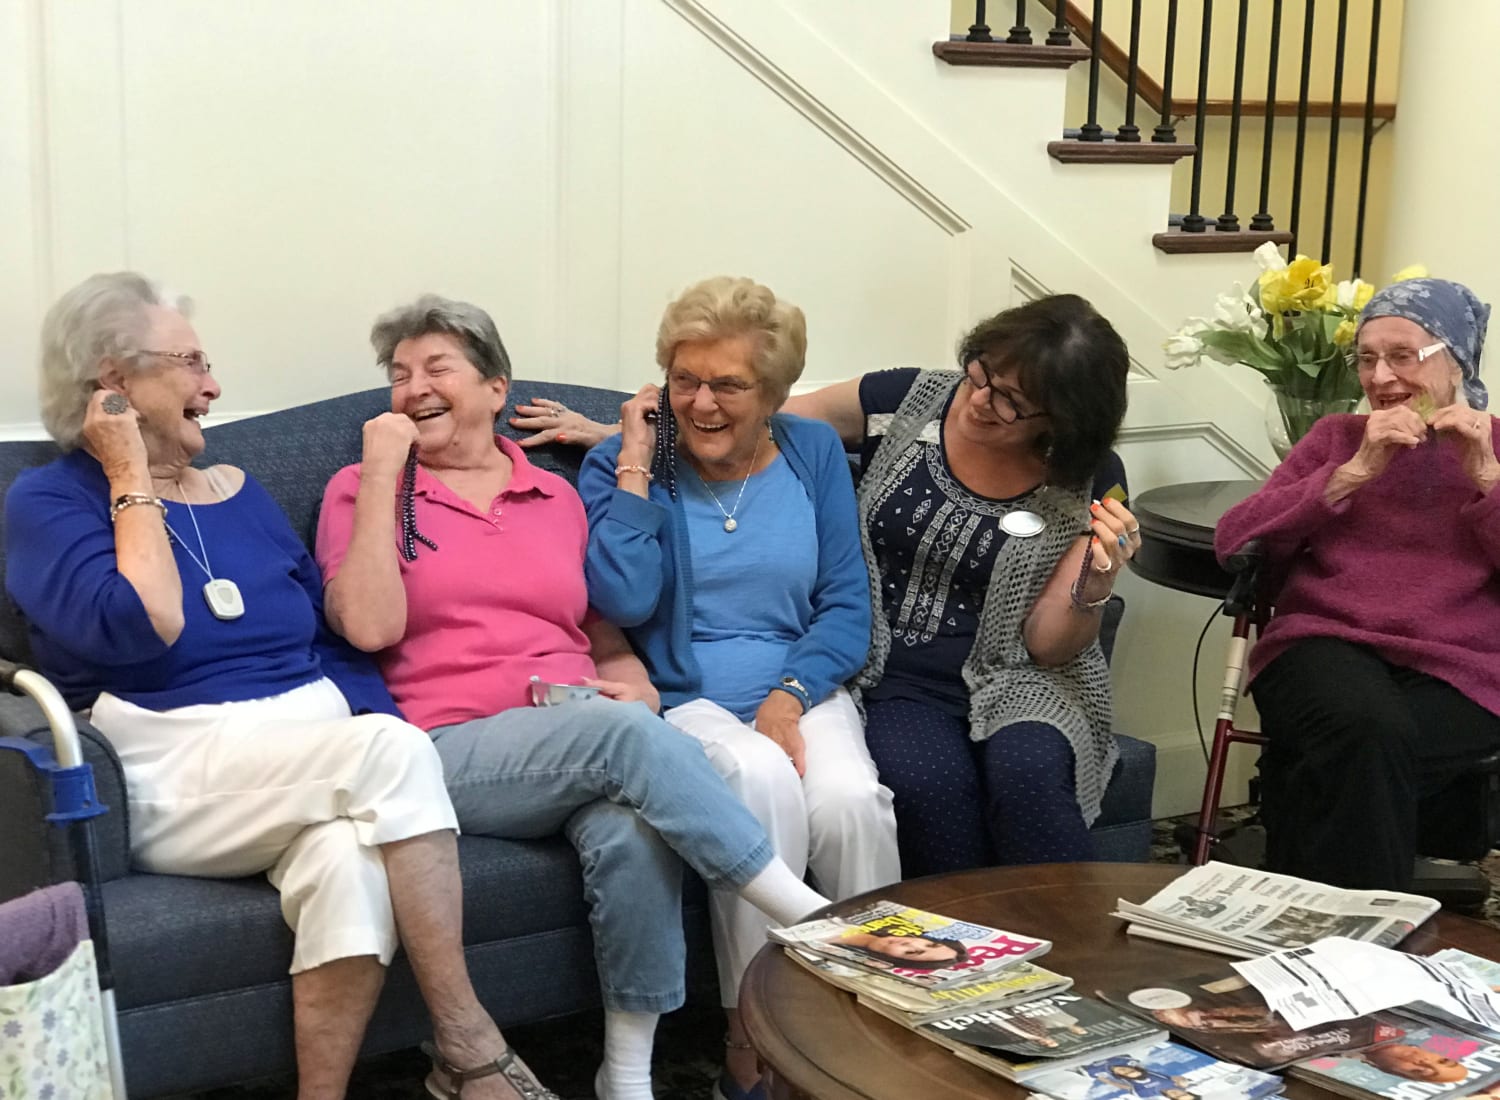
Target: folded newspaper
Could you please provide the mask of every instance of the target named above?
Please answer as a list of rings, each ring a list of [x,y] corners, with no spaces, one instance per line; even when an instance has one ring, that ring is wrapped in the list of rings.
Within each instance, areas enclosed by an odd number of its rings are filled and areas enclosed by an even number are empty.
[[[837,916],[767,931],[772,940],[863,970],[879,973],[918,986],[947,989],[992,974],[1017,962],[1045,954],[1052,946],[1050,942],[881,900],[854,908]]]
[[[1114,915],[1130,922],[1127,933],[1247,959],[1284,948],[1302,947],[1331,935],[1392,947],[1439,909],[1438,901],[1399,892],[1346,890],[1292,877],[1212,861],[1181,876],[1143,904],[1119,900]]]

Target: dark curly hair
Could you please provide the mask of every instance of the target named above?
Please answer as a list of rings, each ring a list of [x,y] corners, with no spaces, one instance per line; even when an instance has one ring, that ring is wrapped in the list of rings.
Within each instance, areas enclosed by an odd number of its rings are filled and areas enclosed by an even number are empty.
[[[1002,312],[977,324],[958,344],[958,364],[960,371],[976,360],[992,380],[1014,367],[1017,381],[1026,398],[1049,417],[1049,429],[1037,439],[1038,452],[1046,461],[1049,482],[1073,489],[1088,485],[1114,442],[1126,409],[1126,379],[1130,364],[1125,343],[1112,326],[1086,299],[1069,293],[1045,297]]]

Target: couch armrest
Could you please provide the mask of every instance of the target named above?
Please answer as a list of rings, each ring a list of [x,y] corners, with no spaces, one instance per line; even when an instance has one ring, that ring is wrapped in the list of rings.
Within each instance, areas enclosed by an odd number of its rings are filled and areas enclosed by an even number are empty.
[[[65,829],[49,823],[45,816],[53,811],[51,787],[26,752],[0,749],[0,837],[0,901],[45,885],[77,878]],[[85,763],[91,767],[98,799],[109,811],[91,821],[101,881],[116,879],[129,872],[129,834],[124,781],[120,763],[108,741],[81,717],[75,716]],[[0,740],[51,753],[52,737],[43,713],[31,699],[0,694]]]

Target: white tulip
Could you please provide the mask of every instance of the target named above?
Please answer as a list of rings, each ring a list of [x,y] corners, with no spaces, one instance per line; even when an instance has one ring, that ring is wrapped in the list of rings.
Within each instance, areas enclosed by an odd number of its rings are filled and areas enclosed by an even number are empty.
[[[1288,263],[1282,256],[1277,245],[1271,241],[1267,241],[1257,248],[1253,254],[1262,271],[1284,270],[1288,267]]]

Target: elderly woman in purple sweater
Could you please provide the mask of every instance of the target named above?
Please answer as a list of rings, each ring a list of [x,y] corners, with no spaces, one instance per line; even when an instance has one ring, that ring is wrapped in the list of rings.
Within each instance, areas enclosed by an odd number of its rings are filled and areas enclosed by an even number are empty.
[[[1459,283],[1423,278],[1396,283],[1372,297],[1360,319],[1355,360],[1372,412],[1320,419],[1260,491],[1224,515],[1215,536],[1221,559],[1260,538],[1280,584],[1275,615],[1251,655],[1252,689],[1269,742],[1261,761],[1270,868],[1345,887],[1400,889],[1410,886],[1419,835],[1430,852],[1457,823],[1443,820],[1444,793],[1470,762],[1500,746],[1500,484],[1496,428],[1477,369],[1490,308]]]

